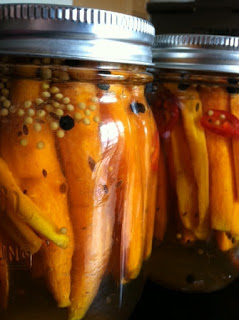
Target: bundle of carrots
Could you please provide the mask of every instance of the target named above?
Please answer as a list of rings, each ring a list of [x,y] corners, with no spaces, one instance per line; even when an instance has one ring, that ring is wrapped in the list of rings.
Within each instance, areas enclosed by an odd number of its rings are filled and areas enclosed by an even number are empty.
[[[0,243],[11,242],[32,255],[32,277],[43,277],[58,306],[69,310],[69,320],[82,319],[93,302],[106,271],[112,273],[120,285],[137,277],[141,270],[142,264],[151,254],[154,223],[155,195],[157,179],[157,165],[159,153],[159,145],[156,124],[144,96],[144,85],[133,85],[77,82],[55,82],[50,79],[44,81],[26,80],[1,80],[0,113],[0,184],[1,188],[0,201],[0,212],[2,221],[0,229]],[[9,289],[9,273],[6,263],[0,269],[0,306],[7,308]]]
[[[166,233],[170,227],[169,218],[169,199],[172,194],[177,205],[176,220],[178,224],[175,237],[180,240],[185,241],[208,240],[213,238],[217,244],[219,249],[226,252],[238,244],[239,235],[238,221],[239,208],[238,204],[239,186],[239,144],[238,140],[239,134],[239,96],[237,92],[232,93],[228,88],[220,86],[190,85],[185,86],[175,83],[165,83],[158,91],[158,99],[153,105],[157,124],[163,127],[160,137],[161,146],[164,153],[160,160],[158,191],[154,235],[157,240],[163,241]]]

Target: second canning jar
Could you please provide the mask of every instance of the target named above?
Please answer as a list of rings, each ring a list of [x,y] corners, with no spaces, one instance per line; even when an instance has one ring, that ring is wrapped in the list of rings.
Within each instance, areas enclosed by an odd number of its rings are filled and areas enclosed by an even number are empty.
[[[132,16],[93,9],[62,6],[21,4],[21,5],[0,5],[0,231],[0,318],[6,320],[54,319],[64,320],[97,319],[127,319],[141,292],[143,280],[142,266],[150,255],[152,242],[158,149],[158,136],[155,122],[144,95],[145,84],[153,79],[146,71],[146,67],[152,64],[151,47],[154,35],[154,28],[149,22]]]
[[[159,178],[154,235],[154,249],[150,265],[150,278],[171,289],[193,292],[208,292],[218,290],[238,278],[239,272],[239,37],[189,34],[173,35],[157,35],[153,48],[154,73],[155,78],[148,95],[158,125],[160,140]]]

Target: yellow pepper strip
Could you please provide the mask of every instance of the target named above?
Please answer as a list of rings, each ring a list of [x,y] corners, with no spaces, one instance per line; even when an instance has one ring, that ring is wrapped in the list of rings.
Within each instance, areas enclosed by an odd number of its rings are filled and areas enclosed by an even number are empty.
[[[0,311],[1,309],[3,310],[7,309],[8,305],[9,289],[9,275],[8,266],[2,255],[2,251],[0,254],[1,261],[0,259]],[[0,248],[2,248],[3,243],[2,234],[0,237]]]
[[[145,231],[145,215],[144,206],[145,200],[142,169],[142,160],[139,161],[141,151],[141,147],[139,143],[139,138],[138,115],[132,111],[130,104],[134,102],[132,97],[132,99],[128,106],[125,105],[125,109],[128,119],[128,124],[125,130],[125,140],[126,140],[124,152],[122,158],[122,164],[120,170],[120,174],[125,182],[124,192],[124,196],[122,228],[122,250],[121,254],[122,258],[125,262],[125,280],[134,279],[137,277],[141,269],[144,251]]]
[[[156,205],[157,172],[158,168],[159,150],[159,141],[157,127],[151,110],[149,107],[144,95],[145,85],[133,86],[132,91],[132,102],[139,106],[142,110],[136,114],[136,120],[138,128],[138,143],[141,148],[138,161],[141,161],[141,169],[143,184],[144,208],[143,224],[144,244],[144,260],[146,260],[150,257],[152,249],[152,242],[154,229],[154,225]]]
[[[23,250],[32,254],[34,254],[40,250],[42,244],[42,240],[37,236],[31,228],[30,229],[26,223],[25,223],[15,215],[12,212],[11,208],[6,212],[1,212],[0,214],[1,224],[1,228],[8,236],[10,238]]]
[[[158,175],[157,195],[156,206],[155,220],[154,233],[154,238],[159,241],[163,241],[166,230],[168,218],[168,195],[169,197],[168,190],[168,183],[169,183],[167,175],[167,169],[165,156],[163,148],[163,142],[165,142],[161,139],[161,148],[159,160]]]
[[[197,238],[201,240],[206,239],[209,235],[209,166],[207,149],[205,133],[199,122],[202,116],[202,108],[198,93],[192,86],[188,89],[183,91],[177,90],[172,92],[176,94],[180,101],[183,126],[191,155],[193,171],[198,190],[198,209],[199,219],[198,224],[194,232]]]
[[[234,205],[233,220],[231,229],[231,233],[238,237],[239,233],[239,143],[238,139],[232,139],[232,147],[233,153],[234,167],[235,179],[236,193],[236,197]],[[231,113],[237,117],[239,117],[239,94],[230,94],[230,107]]]
[[[29,197],[22,193],[21,189],[17,185],[13,176],[4,160],[0,157],[0,185],[6,187],[8,194],[7,200],[8,204],[7,208],[13,208],[15,216],[19,218],[24,222],[28,224],[31,228],[55,243],[57,245],[62,248],[66,248],[69,244],[69,240],[67,235],[63,234],[48,219],[44,218],[43,214],[39,208]]]
[[[179,216],[184,227],[189,230],[194,231],[198,224],[198,192],[196,183],[194,177],[190,152],[183,127],[182,121],[180,118],[171,134],[172,155],[174,166],[174,172],[176,188],[177,199]]]
[[[92,84],[78,82],[73,84],[59,84],[58,86],[64,97],[70,97],[72,105],[76,107],[76,110],[72,110],[69,114],[73,117],[77,115],[74,128],[68,131],[63,138],[59,140],[60,152],[63,166],[68,183],[68,188],[70,215],[74,232],[75,244],[75,248],[72,261],[71,278],[71,305],[69,309],[69,320],[82,319],[85,315],[97,293],[107,266],[111,252],[114,218],[113,206],[111,207],[112,196],[115,189],[108,185],[108,166],[109,158],[106,154],[102,154],[102,144],[107,145],[110,131],[107,126],[103,127],[105,122],[101,123],[101,118],[96,86]]]
[[[235,176],[237,195],[237,200],[239,200],[239,141],[238,139],[234,139],[232,140],[233,154],[234,164],[235,172]],[[239,94],[230,94],[230,110],[232,114],[239,118]]]
[[[210,132],[205,131],[206,137],[209,160],[209,179],[210,183],[209,187],[210,199],[210,221],[212,229],[230,232],[232,227],[235,201],[235,189],[232,147],[231,140],[228,138],[220,136]],[[201,87],[199,90],[200,97],[202,104],[203,112],[207,112],[211,109],[215,109],[229,111],[229,98],[228,94],[224,88],[216,87]]]

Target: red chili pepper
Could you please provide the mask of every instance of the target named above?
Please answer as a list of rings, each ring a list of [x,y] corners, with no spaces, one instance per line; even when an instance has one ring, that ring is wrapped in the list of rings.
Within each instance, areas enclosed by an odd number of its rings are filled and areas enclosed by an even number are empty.
[[[178,120],[179,116],[179,110],[180,104],[178,98],[171,93],[170,91],[165,88],[163,90],[159,90],[158,94],[159,98],[158,100],[154,102],[153,107],[154,112],[158,128],[159,136],[163,136],[166,134],[171,132],[174,128]]]
[[[212,132],[221,136],[232,138],[239,138],[239,119],[235,116],[227,111],[211,109],[203,115],[200,122],[203,127],[204,128]]]

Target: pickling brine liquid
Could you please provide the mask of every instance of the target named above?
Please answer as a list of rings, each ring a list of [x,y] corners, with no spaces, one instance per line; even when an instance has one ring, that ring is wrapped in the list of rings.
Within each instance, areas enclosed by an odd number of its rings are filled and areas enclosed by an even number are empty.
[[[201,75],[188,75],[187,80],[175,74],[168,82],[164,76],[156,81],[148,95],[158,127],[160,139],[160,151],[158,185],[154,237],[154,249],[148,267],[151,279],[171,289],[190,292],[211,292],[223,288],[233,281],[238,278],[239,272],[239,178],[239,96],[236,82],[224,77],[205,78]]]
[[[139,67],[132,72],[127,66],[101,64],[50,59],[14,59],[2,58],[0,73],[0,211],[1,218],[0,235],[1,258],[0,263],[0,293],[1,319],[8,320],[47,319],[71,320],[90,319],[127,319],[139,297],[144,283],[144,263],[151,255],[157,176],[157,167],[159,147],[156,123],[144,95],[145,83],[153,78]]]

